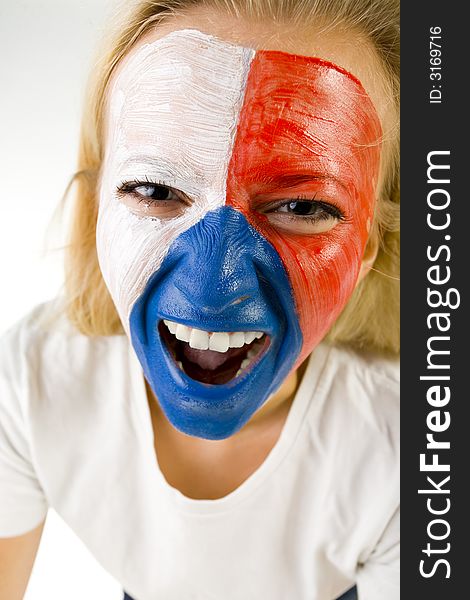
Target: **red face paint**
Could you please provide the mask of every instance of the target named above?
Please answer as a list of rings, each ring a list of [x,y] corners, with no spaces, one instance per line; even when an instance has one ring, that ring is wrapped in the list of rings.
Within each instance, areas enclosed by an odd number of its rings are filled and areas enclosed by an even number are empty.
[[[357,279],[368,234],[368,224],[372,222],[380,155],[381,126],[375,108],[359,81],[341,68],[319,59],[271,51],[259,51],[252,62],[229,169],[227,185],[227,203],[241,211],[249,221],[277,250],[290,278],[304,340],[302,350],[295,366],[299,365],[325,335],[351,296]],[[277,230],[260,211],[264,203],[279,199],[296,199],[300,194],[329,202],[341,210],[346,218],[329,231],[321,234],[303,235]]]

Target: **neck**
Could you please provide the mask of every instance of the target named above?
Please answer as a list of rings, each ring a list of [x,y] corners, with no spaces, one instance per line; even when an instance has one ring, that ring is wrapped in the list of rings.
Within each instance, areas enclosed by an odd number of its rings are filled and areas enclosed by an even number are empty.
[[[267,400],[254,414],[248,422],[236,433],[225,440],[218,441],[218,443],[223,442],[237,441],[249,434],[271,424],[273,420],[281,419],[284,421],[287,415],[304,373],[307,361],[305,361],[300,367],[289,375],[278,390],[272,395]],[[197,439],[180,432],[171,425],[164,415],[150,387],[146,382],[147,395],[154,428],[169,430],[176,436],[195,440]],[[202,442],[213,440],[199,440]]]
[[[279,438],[304,370],[304,364],[287,378],[281,386],[237,433],[224,440],[208,440],[187,435],[174,428],[163,413],[148,384],[147,393],[154,434],[155,451],[160,468],[168,483],[190,498],[207,499],[219,498],[234,490],[261,465]]]

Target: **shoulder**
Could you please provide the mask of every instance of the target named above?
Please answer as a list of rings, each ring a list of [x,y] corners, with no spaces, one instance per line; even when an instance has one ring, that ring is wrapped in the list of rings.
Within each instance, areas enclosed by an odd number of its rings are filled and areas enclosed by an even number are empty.
[[[399,358],[364,350],[364,351],[357,350],[344,346],[331,346],[330,351],[331,360],[335,361],[337,365],[355,372],[359,374],[359,378],[365,374],[377,381],[389,381],[397,386],[399,385]]]
[[[311,362],[318,367],[305,371],[311,378],[307,385],[310,391],[307,419],[308,454],[315,471],[322,473],[322,482],[326,489],[329,504],[341,512],[349,536],[357,542],[357,554],[360,563],[367,560],[399,506],[400,472],[399,449],[399,361],[370,353],[359,352],[346,348],[321,344],[319,356]]]
[[[57,298],[48,302],[41,303],[33,308],[25,315],[8,329],[0,336],[0,351],[6,355],[12,352],[15,352],[22,356],[28,354],[28,350],[33,353],[41,346],[59,338],[70,337],[79,335],[67,319],[61,298]]]
[[[67,318],[64,301],[60,296],[50,301],[39,304],[30,310],[27,314],[8,329],[0,337],[0,346],[3,350],[8,349],[26,350],[30,347],[34,353],[38,348],[42,349],[50,345],[59,344],[64,341],[71,344],[93,347],[124,338],[124,336],[87,336],[78,331]]]
[[[104,478],[117,448],[124,446],[127,438],[123,434],[133,414],[129,399],[137,385],[138,371],[131,359],[130,345],[126,336],[90,337],[79,333],[68,320],[58,300],[37,306],[0,337],[0,467],[1,493],[6,494],[12,509],[7,515],[8,525],[4,523],[0,514],[0,531],[16,532],[24,529],[27,523],[35,524],[45,509],[45,500],[60,512],[71,502],[71,512],[76,515],[75,493],[70,495],[70,489],[79,490],[95,477]]]
[[[128,345],[126,336],[90,337],[82,334],[72,325],[66,316],[62,300],[58,298],[37,306],[11,327],[0,338],[0,364],[2,379],[19,392],[18,396],[23,399],[43,396],[46,391],[56,388],[58,395],[61,390],[77,382],[82,386],[109,375],[107,366],[120,357],[128,359]]]
[[[316,395],[324,399],[324,408],[332,415],[338,411],[337,419],[342,415],[368,423],[371,428],[379,428],[387,421],[396,421],[399,414],[399,359],[368,352],[360,352],[346,347],[322,345],[319,349],[323,354],[321,371],[317,369],[308,369],[305,374],[318,381],[312,381],[316,388]],[[315,412],[315,405],[319,403],[313,398],[311,409]]]
[[[311,381],[309,386],[311,395],[307,418],[311,436],[316,442],[320,439],[322,445],[338,464],[348,465],[349,470],[363,476],[366,472],[380,474],[379,480],[384,476],[398,477],[399,455],[399,360],[337,346],[327,346],[322,344],[319,349],[322,354],[321,368],[307,369],[306,375],[310,374]]]
[[[45,319],[50,320],[51,316],[52,318],[54,302],[48,302],[36,306],[22,318],[0,335],[0,372],[2,383],[9,385],[13,390],[18,391],[23,383],[28,379],[27,372],[28,357],[36,354],[40,354],[41,349],[39,339],[46,334],[41,329],[41,322]]]

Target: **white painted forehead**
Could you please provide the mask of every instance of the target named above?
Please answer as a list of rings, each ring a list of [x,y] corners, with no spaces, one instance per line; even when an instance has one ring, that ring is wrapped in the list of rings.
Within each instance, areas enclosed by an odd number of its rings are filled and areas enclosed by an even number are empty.
[[[175,97],[179,93],[186,93],[196,77],[201,80],[217,80],[219,89],[230,91],[234,83],[234,72],[245,73],[255,53],[254,49],[229,43],[194,29],[185,29],[172,32],[157,40],[144,44],[125,58],[111,91],[114,97],[111,108],[111,116],[115,119],[119,119],[124,103],[124,88],[127,95],[134,93],[144,99],[146,95],[157,92],[163,96],[165,91]],[[166,89],[154,87],[159,78]],[[171,108],[162,103],[160,110]],[[151,87],[146,88],[146,80]]]
[[[184,29],[173,31],[158,39],[141,45],[136,51],[132,52],[123,62],[127,61],[130,65],[134,60],[141,60],[152,55],[156,52],[161,51],[170,46],[175,57],[187,58],[187,51],[208,56],[215,51],[227,56],[231,55],[235,56],[245,52],[251,53],[256,51],[252,48],[247,47],[224,41],[212,35],[204,33],[196,29]],[[180,73],[184,76],[184,70]]]

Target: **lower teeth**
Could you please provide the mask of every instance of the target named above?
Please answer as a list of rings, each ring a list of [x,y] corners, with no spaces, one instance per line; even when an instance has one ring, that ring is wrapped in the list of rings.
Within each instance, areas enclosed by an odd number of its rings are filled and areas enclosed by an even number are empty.
[[[236,377],[238,377],[248,366],[251,362],[251,358],[255,353],[250,357],[243,360],[239,369],[236,374]]]

